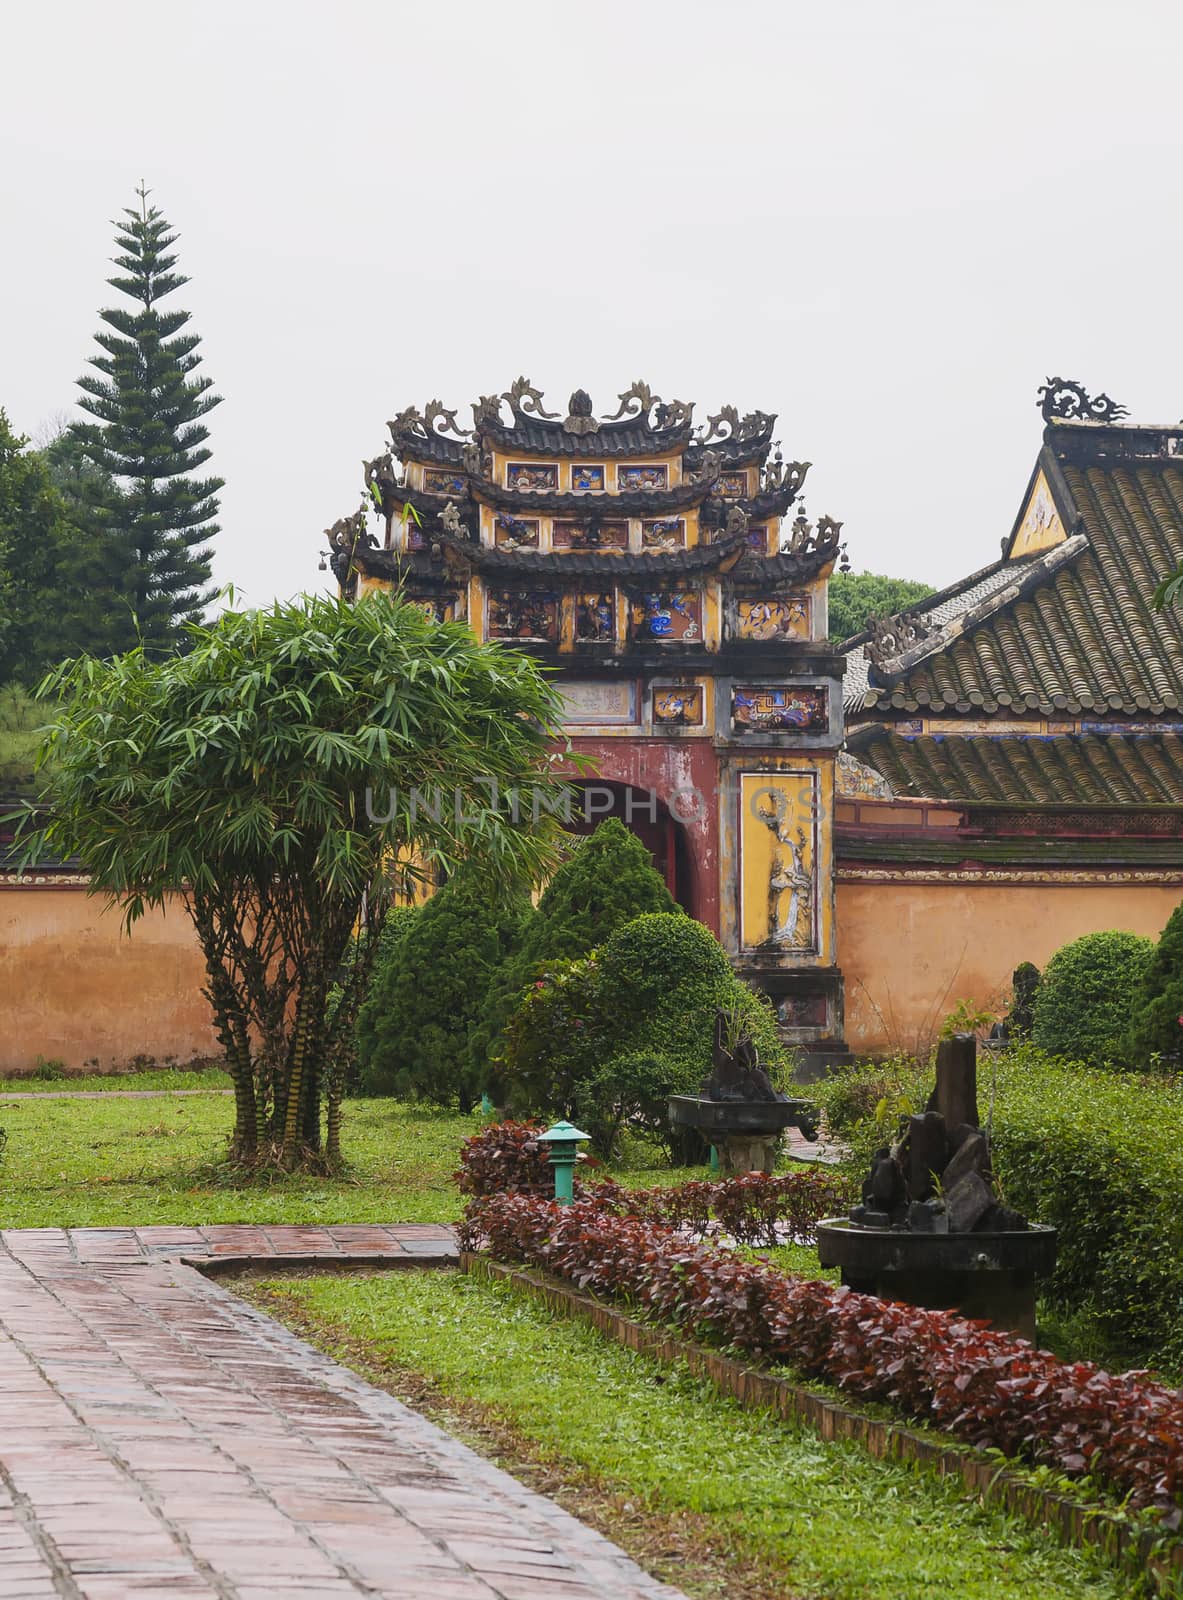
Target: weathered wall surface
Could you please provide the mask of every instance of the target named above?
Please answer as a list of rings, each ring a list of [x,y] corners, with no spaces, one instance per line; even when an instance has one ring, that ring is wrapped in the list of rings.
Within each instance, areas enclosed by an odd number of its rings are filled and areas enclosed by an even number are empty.
[[[103,1070],[128,1064],[135,1056],[174,1057],[181,1062],[221,1054],[210,1023],[209,1006],[202,995],[203,965],[191,926],[180,907],[143,917],[130,937],[121,934],[119,914],[103,912],[101,898],[89,898],[83,885],[0,887],[0,1073],[28,1071],[40,1055],[77,1071],[96,1061]]]
[[[1018,961],[1032,960],[1042,967],[1058,947],[1085,932],[1117,927],[1156,937],[1183,894],[1183,884],[936,883],[840,880],[837,889],[838,958],[846,981],[846,1033],[852,1048],[872,1052],[926,1047],[959,998],[985,1005],[1001,996]],[[121,934],[119,920],[79,885],[0,887],[0,1073],[28,1071],[40,1054],[79,1072],[96,1059],[102,1069],[125,1065],[138,1056],[189,1058],[219,1054],[202,991],[203,967],[190,925],[179,908],[145,917],[129,938]]]
[[[1082,934],[1109,929],[1126,930],[1157,938],[1175,906],[1183,899],[1183,883],[1070,884],[1050,880],[1016,883],[841,881],[837,885],[838,958],[845,977],[846,1035],[852,1049],[876,1053],[927,1048],[945,1015],[963,998],[988,1007],[1007,990],[1013,969],[1024,959],[1042,966],[1059,947]]]

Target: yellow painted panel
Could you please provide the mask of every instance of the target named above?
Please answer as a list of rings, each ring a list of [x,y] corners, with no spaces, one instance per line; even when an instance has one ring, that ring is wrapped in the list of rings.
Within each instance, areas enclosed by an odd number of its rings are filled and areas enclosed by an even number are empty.
[[[833,961],[832,820],[833,808],[833,757],[793,757],[791,765],[739,774],[740,896],[740,946],[746,951],[772,954],[798,962],[829,964]]]
[[[1067,534],[1055,505],[1046,477],[1041,470],[1036,479],[1022,519],[1011,545],[1008,558],[1012,559],[1049,549],[1065,541]]]

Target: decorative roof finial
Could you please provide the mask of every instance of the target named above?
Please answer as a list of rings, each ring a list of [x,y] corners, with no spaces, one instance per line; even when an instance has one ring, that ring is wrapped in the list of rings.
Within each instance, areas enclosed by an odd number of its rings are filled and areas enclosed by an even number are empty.
[[[569,402],[569,413],[562,425],[565,433],[579,436],[593,434],[599,431],[600,423],[593,415],[592,399],[586,390],[578,389],[571,394]]]
[[[889,617],[872,619],[869,624],[870,638],[863,648],[864,654],[875,668],[883,669],[907,650],[929,639],[935,630],[928,621],[917,613],[898,613]]]
[[[1103,393],[1091,398],[1084,387],[1074,380],[1050,376],[1038,392],[1038,401],[1045,423],[1059,419],[1070,420],[1085,420],[1110,423],[1127,414],[1127,409]]]

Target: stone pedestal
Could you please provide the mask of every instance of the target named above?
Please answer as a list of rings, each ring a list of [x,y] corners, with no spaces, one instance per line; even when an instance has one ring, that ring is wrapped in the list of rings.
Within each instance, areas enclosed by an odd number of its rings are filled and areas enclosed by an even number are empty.
[[[674,1096],[669,1099],[669,1120],[673,1130],[691,1128],[718,1151],[721,1175],[734,1176],[751,1171],[773,1173],[786,1128],[796,1125],[811,1138],[815,1132],[816,1112],[811,1102],[801,1100],[759,1101],[717,1101],[700,1097]]]
[[[1055,1263],[1056,1230],[1034,1224],[1026,1230],[1000,1233],[919,1234],[900,1229],[875,1229],[860,1227],[843,1218],[831,1218],[817,1225],[817,1247],[821,1265],[840,1268],[843,1284],[857,1291],[932,1309],[954,1310],[969,1318],[979,1318],[1035,1341],[1036,1277],[1050,1273]]]
[[[721,1177],[732,1177],[755,1171],[771,1175],[774,1171],[783,1141],[783,1135],[778,1133],[769,1135],[719,1135],[715,1145],[719,1159],[719,1169]]]

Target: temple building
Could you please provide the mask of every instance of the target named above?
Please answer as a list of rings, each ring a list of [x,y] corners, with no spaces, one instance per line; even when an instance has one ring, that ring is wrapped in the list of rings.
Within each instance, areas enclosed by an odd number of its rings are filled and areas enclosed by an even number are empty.
[[[522,378],[503,394],[478,400],[469,430],[438,402],[403,412],[389,424],[392,450],[366,465],[367,508],[328,530],[333,570],[346,594],[393,588],[440,620],[463,619],[481,639],[505,641],[558,670],[570,748],[595,762],[572,826],[586,829],[615,814],[645,840],[677,901],[718,935],[739,971],[771,997],[787,1041],[804,1043],[841,1038],[843,993],[836,949],[832,823],[837,755],[843,739],[842,655],[827,644],[827,581],[840,555],[840,524],[825,516],[811,523],[798,499],[809,463],[785,461],[773,442],[774,416],[726,407],[695,428],[692,404],[662,401],[640,382],[624,393],[613,416],[598,418],[586,392],[574,392],[564,414],[547,410],[540,393]]]
[[[1114,927],[1157,935],[1183,891],[1183,611],[1153,608],[1155,587],[1183,561],[1183,427],[1123,423],[1123,407],[1055,378],[1042,389],[1043,442],[1000,559],[846,643],[847,793],[836,811],[842,965],[859,974],[851,1038],[872,1047],[904,1047],[960,996],[988,1002],[1022,958],[1042,964],[1059,945],[1085,932]],[[874,943],[882,952],[876,966],[863,951]]]

